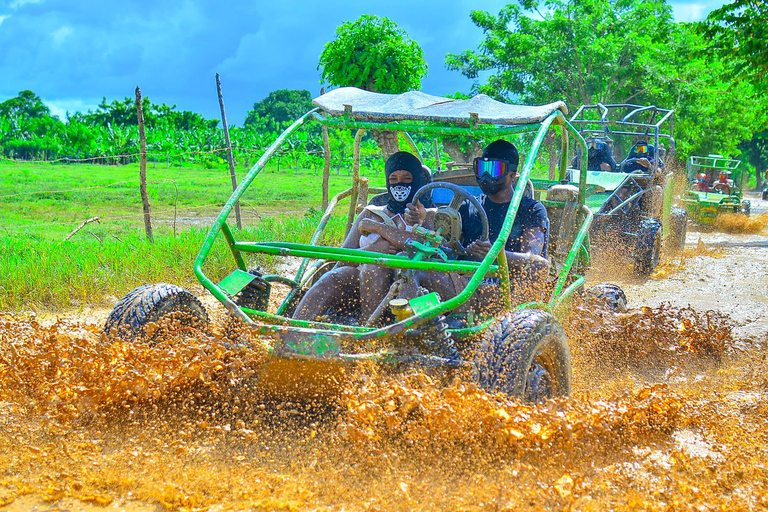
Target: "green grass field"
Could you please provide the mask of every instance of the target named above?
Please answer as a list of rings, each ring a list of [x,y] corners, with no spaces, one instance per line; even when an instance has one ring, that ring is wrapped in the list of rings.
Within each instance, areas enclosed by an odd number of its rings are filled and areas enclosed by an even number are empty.
[[[61,240],[84,220],[98,216],[101,221],[89,225],[75,236],[126,236],[136,229],[143,230],[142,204],[139,192],[139,168],[137,164],[118,166],[51,164],[0,161],[0,224],[5,235],[33,235],[40,238]],[[173,234],[174,218],[178,232],[192,226],[207,229],[231,193],[231,181],[228,168],[212,169],[189,167],[150,166],[147,170],[148,190],[152,212],[153,228],[159,234]],[[302,215],[311,207],[321,207],[321,172],[283,168],[278,172],[270,166],[258,176],[244,197],[241,206],[245,225],[254,225],[263,217],[277,214]],[[351,177],[344,172],[338,176],[332,170],[329,189],[331,196],[351,186]],[[370,173],[371,186],[384,186],[384,176]],[[247,170],[240,168],[238,178],[243,179]]]
[[[192,263],[212,222],[231,193],[231,183],[228,169],[205,169],[190,167],[148,166],[148,185],[156,240],[152,245],[145,240],[139,185],[139,165],[111,166],[0,162],[0,311],[39,309],[61,310],[89,305],[111,306],[110,302],[140,284],[165,281],[187,286],[197,282],[192,270]],[[239,235],[241,239],[308,241],[318,221],[321,202],[321,172],[285,170],[278,172],[270,167],[259,175],[243,201],[244,232]],[[232,258],[223,241],[218,241],[205,270],[213,279],[220,279],[234,268]],[[344,173],[338,176],[332,170],[330,196],[349,187],[352,179]],[[333,218],[327,229],[329,243],[338,243],[343,233],[343,219]],[[88,224],[68,241],[62,240],[85,220],[97,216],[101,222]],[[269,269],[274,267],[274,259],[264,257],[255,262]],[[383,186],[383,177],[371,173],[372,186]],[[235,221],[232,213],[228,222],[234,229]],[[239,170],[241,179],[246,170]]]
[[[231,180],[228,167],[213,168],[148,164],[147,175],[155,243],[146,242],[139,188],[139,164],[115,166],[0,161],[0,312],[38,309],[58,311],[89,306],[111,307],[115,300],[137,286],[152,282],[169,282],[183,286],[198,284],[191,266],[212,223],[231,194]],[[321,171],[283,167],[278,171],[272,165],[258,175],[242,200],[243,232],[238,239],[308,242],[320,217],[322,186]],[[224,241],[218,240],[207,263],[206,274],[216,280],[224,278],[235,266]],[[341,243],[348,202],[343,202],[326,230],[326,243]],[[344,169],[339,176],[331,170],[330,197],[352,186],[350,177]],[[362,170],[372,187],[384,187],[384,174]],[[274,258],[263,256],[254,263],[272,271],[276,263]],[[63,240],[84,221],[99,216],[99,222],[89,223],[68,240]],[[243,179],[248,169],[238,168],[238,178]],[[227,223],[234,229],[235,220],[232,212]]]

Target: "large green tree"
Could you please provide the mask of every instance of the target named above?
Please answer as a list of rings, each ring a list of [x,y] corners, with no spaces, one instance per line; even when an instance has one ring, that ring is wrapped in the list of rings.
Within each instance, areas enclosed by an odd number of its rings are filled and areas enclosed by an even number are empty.
[[[320,56],[318,67],[321,71],[321,78],[327,85],[341,87],[351,86],[375,92],[396,94],[420,89],[422,79],[427,73],[427,64],[423,57],[423,51],[417,42],[410,39],[407,34],[388,18],[364,15],[353,22],[346,22],[336,29],[336,39],[326,44]],[[386,156],[390,155],[400,149],[396,132],[379,132],[373,131],[373,135]]]
[[[754,132],[758,130],[763,118],[761,103],[750,84],[730,81],[725,72],[727,64],[717,58],[711,59],[704,56],[703,51],[707,43],[697,30],[697,24],[681,23],[675,25],[666,44],[659,50],[652,76],[657,77],[650,81],[646,80],[643,86],[647,89],[642,96],[645,102],[675,109],[675,129],[678,155],[683,159],[692,154],[703,155],[713,153],[737,155],[740,142],[751,138]]]
[[[353,22],[346,22],[336,29],[336,38],[325,45],[318,64],[322,79],[327,85],[340,87],[351,86],[382,93],[400,93],[420,88],[421,80],[427,73],[427,65],[423,57],[423,51],[417,42],[410,39],[407,34],[392,21],[385,17],[380,18],[372,15],[364,15]]]
[[[12,119],[24,119],[41,118],[51,115],[51,111],[42,101],[39,96],[29,90],[20,91],[18,96],[0,103],[0,116]]]
[[[737,80],[749,81],[764,93],[768,88],[768,3],[764,0],[737,0],[711,12],[701,30],[712,44],[708,49],[726,62],[730,76]]]
[[[693,24],[673,23],[669,6],[662,0],[547,0],[542,3],[536,0],[524,0],[522,4],[509,4],[498,15],[476,11],[472,12],[472,19],[486,33],[478,49],[447,56],[447,66],[475,79],[487,72],[487,81],[475,84],[474,89],[502,100],[541,103],[563,99],[572,111],[581,104],[618,103],[654,104],[660,107],[675,109],[675,132],[678,158],[685,159],[688,155],[714,152],[736,155],[741,141],[750,139],[761,124],[760,101],[747,83],[732,83],[724,77],[725,64],[719,58],[708,59],[703,56],[707,43]],[[549,144],[551,156],[556,150],[555,144]]]
[[[482,73],[489,73],[486,83],[475,84],[475,90],[508,101],[518,97],[525,102],[544,103],[563,98],[570,107],[598,102],[625,102],[634,100],[644,91],[646,78],[655,71],[654,52],[668,40],[672,25],[671,8],[662,0],[525,0],[520,4],[507,4],[497,15],[482,11],[472,11],[471,19],[485,34],[477,50],[468,50],[460,54],[449,54],[446,59],[447,67],[473,79],[479,78]]]

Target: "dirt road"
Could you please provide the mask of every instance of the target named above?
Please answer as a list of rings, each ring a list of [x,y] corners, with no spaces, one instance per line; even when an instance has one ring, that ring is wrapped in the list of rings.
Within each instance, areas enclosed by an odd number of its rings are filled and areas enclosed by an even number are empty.
[[[572,397],[532,407],[487,394],[463,382],[441,383],[434,374],[380,375],[372,369],[351,380],[335,402],[288,403],[265,399],[252,379],[260,361],[223,345],[215,336],[177,336],[154,347],[106,346],[98,339],[105,312],[91,311],[87,321],[72,315],[55,322],[0,316],[0,511],[49,510],[548,510],[756,510],[768,508],[768,419],[766,341],[768,334],[768,236],[701,234],[689,229],[687,257],[666,263],[655,278],[642,282],[620,277],[634,311],[604,326],[584,327],[590,319],[579,316],[569,327],[576,387]],[[617,281],[615,273],[593,274],[591,282]],[[758,198],[752,201],[756,212],[765,207]]]

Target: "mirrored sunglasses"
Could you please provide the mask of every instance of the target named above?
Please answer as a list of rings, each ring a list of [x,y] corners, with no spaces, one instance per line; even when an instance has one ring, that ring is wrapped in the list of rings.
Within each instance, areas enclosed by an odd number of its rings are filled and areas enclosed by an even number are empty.
[[[504,175],[509,168],[509,163],[504,160],[496,159],[476,158],[474,161],[474,169],[478,178],[482,177],[484,174],[488,174],[492,178],[498,178]]]
[[[642,154],[643,154],[647,153],[648,149],[646,145],[639,145],[641,146],[637,146],[637,153]]]

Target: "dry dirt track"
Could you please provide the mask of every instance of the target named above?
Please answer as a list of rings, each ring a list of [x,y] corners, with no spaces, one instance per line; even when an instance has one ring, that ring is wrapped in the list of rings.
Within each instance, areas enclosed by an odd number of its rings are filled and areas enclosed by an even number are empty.
[[[575,386],[573,397],[531,408],[458,382],[441,385],[422,374],[393,377],[367,372],[342,395],[334,408],[266,401],[243,383],[249,374],[241,353],[230,351],[209,336],[179,336],[162,346],[138,349],[100,344],[98,331],[108,311],[47,318],[41,325],[22,318],[0,318],[0,510],[160,511],[165,510],[660,510],[768,510],[768,421],[766,341],[768,330],[768,235],[700,234],[689,227],[688,257],[667,263],[656,278],[641,282],[609,272],[589,276],[592,282],[618,281],[626,291],[635,313],[615,321],[617,328],[588,330],[571,327]],[[730,315],[731,320],[703,314],[710,308]],[[718,339],[718,325],[734,329],[729,335]],[[753,209],[758,213],[768,205],[753,197]],[[703,346],[715,355],[701,356]],[[670,302],[672,309],[656,308]]]

